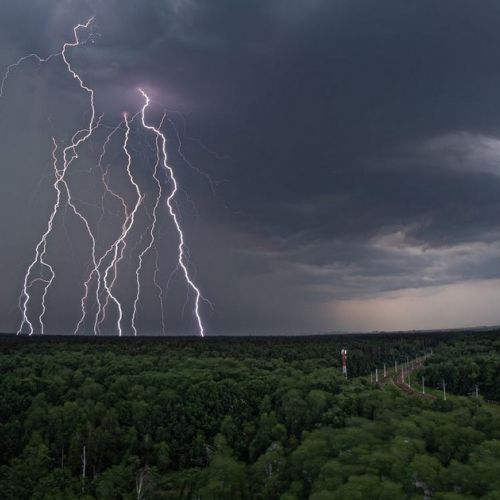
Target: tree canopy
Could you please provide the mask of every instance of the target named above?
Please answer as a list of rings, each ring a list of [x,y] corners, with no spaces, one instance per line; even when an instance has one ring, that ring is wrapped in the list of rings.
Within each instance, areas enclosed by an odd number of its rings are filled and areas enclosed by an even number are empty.
[[[446,405],[406,394],[390,383],[376,385],[366,376],[371,369],[433,351],[420,372],[433,384],[446,377],[450,392],[469,394],[470,384],[480,384],[483,394],[492,399],[498,395],[500,358],[497,335],[406,335],[290,338],[162,339],[0,338],[0,491],[5,499],[101,498],[106,499],[320,499],[479,498],[497,498],[500,491],[500,408],[475,397],[453,397]],[[349,379],[340,372],[340,349],[345,346],[349,353]]]

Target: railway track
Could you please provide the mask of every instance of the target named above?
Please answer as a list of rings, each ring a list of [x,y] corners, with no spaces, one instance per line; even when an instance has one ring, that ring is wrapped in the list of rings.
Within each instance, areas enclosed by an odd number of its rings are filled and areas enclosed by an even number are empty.
[[[389,372],[385,378],[384,376],[378,386],[382,386],[389,382],[396,387],[408,394],[424,399],[433,400],[437,399],[435,395],[424,393],[420,390],[418,390],[411,386],[410,384],[406,383],[401,372],[395,374]],[[422,358],[411,364],[410,368],[408,368],[404,371],[404,375],[406,378],[406,380],[411,379],[411,375],[422,366],[424,360]]]

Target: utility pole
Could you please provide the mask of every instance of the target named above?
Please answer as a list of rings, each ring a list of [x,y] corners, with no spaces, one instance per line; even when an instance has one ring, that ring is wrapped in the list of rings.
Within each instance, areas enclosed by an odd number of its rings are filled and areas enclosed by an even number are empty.
[[[384,370],[384,378],[388,377],[387,376],[386,365],[385,362],[383,366]]]
[[[426,377],[422,376],[422,394],[425,394],[425,378]]]
[[[376,368],[375,371],[375,382],[378,383],[378,368]]]

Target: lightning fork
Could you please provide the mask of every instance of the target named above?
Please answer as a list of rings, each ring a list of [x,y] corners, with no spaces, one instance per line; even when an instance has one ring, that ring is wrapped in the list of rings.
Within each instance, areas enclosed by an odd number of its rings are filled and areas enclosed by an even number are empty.
[[[185,279],[189,287],[195,293],[195,303],[194,312],[198,326],[200,336],[204,337],[204,328],[199,309],[202,296],[200,290],[192,280],[185,260],[185,242],[183,232],[179,222],[179,218],[174,206],[175,196],[178,190],[178,186],[173,169],[169,166],[166,145],[166,137],[159,128],[152,125],[147,125],[145,114],[150,102],[149,96],[141,89],[138,89],[145,101],[141,111],[141,120],[143,127],[153,132],[160,140],[162,148],[162,165],[167,173],[172,184],[172,189],[167,199],[167,204],[170,215],[175,226],[178,236],[178,265],[182,268]]]
[[[90,117],[87,125],[73,133],[68,145],[59,153],[57,141],[53,138],[52,156],[55,179],[53,185],[56,194],[56,198],[45,229],[35,248],[35,255],[25,274],[18,305],[23,317],[17,333],[21,334],[27,325],[29,335],[33,334],[35,329],[28,311],[28,305],[32,299],[31,288],[35,283],[42,282],[41,305],[38,321],[42,335],[45,330],[44,320],[47,294],[56,276],[54,269],[47,260],[47,242],[53,230],[55,220],[63,204],[63,216],[62,223],[65,230],[64,215],[69,207],[82,224],[90,240],[90,273],[83,285],[83,293],[80,303],[81,315],[73,333],[78,333],[86,317],[90,285],[96,275],[96,294],[97,310],[94,321],[94,334],[100,333],[100,327],[106,318],[106,311],[110,300],[116,305],[118,312],[117,326],[119,337],[123,332],[123,307],[113,291],[118,275],[118,269],[127,249],[127,239],[136,220],[137,213],[145,198],[132,173],[132,160],[129,143],[132,123],[140,113],[142,127],[155,135],[156,161],[153,176],[158,189],[150,222],[142,236],[149,235],[146,246],[141,250],[135,273],[136,289],[131,321],[133,333],[137,335],[137,310],[141,294],[141,276],[144,260],[153,247],[156,254],[153,282],[158,291],[162,316],[162,329],[165,334],[163,291],[157,280],[159,272],[157,238],[160,234],[158,224],[158,211],[163,194],[159,171],[163,167],[171,184],[171,190],[166,200],[169,214],[175,227],[178,239],[178,252],[176,268],[170,277],[169,282],[178,270],[182,270],[187,286],[187,294],[194,293],[194,313],[199,333],[203,337],[205,332],[200,310],[200,302],[204,299],[189,269],[189,250],[186,244],[176,195],[180,190],[173,170],[168,161],[166,136],[162,131],[165,114],[157,127],[146,122],[146,111],[150,104],[149,96],[139,88],[145,103],[131,119],[126,113],[123,120],[106,138],[97,164],[101,171],[104,189],[100,205],[102,215],[98,222],[98,229],[105,210],[105,198],[108,194],[120,202],[123,209],[123,221],[120,235],[97,259],[96,237],[89,220],[75,204],[84,203],[73,197],[66,176],[73,162],[79,158],[78,148],[90,139],[101,124],[102,115],[97,118],[93,89],[87,85],[68,59],[68,50],[82,45],[79,35],[80,30],[88,29],[94,18],[92,17],[85,23],[76,25],[73,29],[74,39],[63,44],[61,51],[43,58],[35,54],[27,54],[8,66],[0,84],[0,98],[3,97],[5,86],[11,72],[25,61],[35,59],[41,64],[60,56],[67,71],[89,98]],[[122,148],[126,158],[126,171],[130,182],[136,192],[137,198],[131,211],[125,198],[113,191],[109,183],[108,170],[103,168],[102,163],[108,144],[115,133],[121,128],[124,122],[125,130]],[[215,187],[209,176],[192,165],[183,154],[179,132],[172,121],[177,136],[179,157],[190,167],[207,178],[213,193]],[[39,275],[32,276],[36,265],[40,266]],[[104,305],[101,301],[102,293],[106,295]]]
[[[84,293],[80,301],[81,315],[73,334],[77,334],[86,317],[86,306],[88,298],[90,284],[95,274],[96,277],[96,296],[97,310],[94,322],[94,335],[100,334],[99,325],[99,318],[102,313],[102,307],[100,295],[102,282],[100,268],[103,262],[113,250],[116,240],[103,254],[98,261],[93,262],[93,266],[84,284]],[[109,184],[107,168],[106,171],[102,165],[103,160],[106,153],[106,149],[112,137],[122,126],[125,121],[121,121],[117,126],[113,128],[104,141],[101,153],[98,159],[97,165],[102,173],[101,179],[105,188],[101,201],[102,215],[98,222],[99,225],[104,215],[104,199],[106,194],[109,194],[120,202],[122,206],[125,220],[128,220],[128,207],[124,198],[112,190]],[[107,306],[109,295],[106,296],[106,305]]]
[[[118,274],[118,265],[123,258],[126,247],[126,239],[135,221],[135,216],[144,198],[142,193],[132,174],[131,169],[132,159],[128,147],[130,132],[130,123],[125,113],[124,120],[126,129],[123,149],[127,159],[126,169],[129,179],[135,190],[137,195],[137,200],[132,210],[124,222],[122,228],[122,233],[112,246],[113,250],[113,258],[104,273],[103,281],[105,289],[110,299],[116,304],[118,311],[118,318],[117,322],[118,334],[121,337],[123,332],[122,328],[123,310],[121,304],[112,291],[114,285]],[[108,302],[108,298],[102,310],[101,317],[97,324],[97,328],[101,325],[105,318],[105,313]],[[110,283],[108,281],[109,273],[113,270],[113,277]],[[132,324],[134,335],[137,335],[137,331]]]
[[[47,244],[47,239],[52,230],[54,219],[60,206],[61,194],[61,190],[59,186],[59,171],[57,165],[57,144],[54,138],[52,138],[53,144],[52,156],[54,169],[56,180],[54,187],[56,191],[56,200],[48,220],[46,230],[43,234],[38,243],[35,250],[35,257],[29,266],[25,275],[23,289],[19,301],[19,306],[22,312],[22,321],[16,334],[20,334],[25,324],[27,324],[29,329],[29,335],[33,335],[34,327],[28,317],[27,308],[30,299],[29,290],[35,281],[42,281],[45,285],[42,295],[41,306],[41,312],[39,316],[40,332],[44,333],[43,317],[46,311],[45,304],[45,300],[48,289],[52,283],[55,276],[54,270],[45,260]],[[50,278],[46,280],[42,278],[37,278],[28,283],[33,267],[39,262],[43,266],[49,269],[50,273]]]
[[[51,54],[45,58],[42,58],[38,55],[34,53],[23,56],[14,63],[10,64],[7,68],[0,84],[0,98],[3,97],[4,92],[4,88],[9,76],[11,71],[15,68],[19,67],[24,61],[31,59],[36,59],[40,64],[47,62],[53,58],[61,55],[61,52]]]
[[[138,265],[136,269],[136,295],[133,305],[132,324],[133,332],[137,332],[136,324],[137,308],[140,298],[141,291],[140,274],[142,269],[143,259],[155,244],[155,232],[157,225],[158,214],[157,214],[162,194],[162,187],[161,182],[158,176],[158,168],[160,164],[160,149],[159,138],[157,135],[155,140],[157,157],[153,173],[153,177],[156,183],[158,189],[152,213],[152,221],[149,227],[149,244],[140,252],[138,260]],[[164,320],[163,297],[161,294],[160,299],[160,303],[162,318],[162,330],[164,333]],[[156,259],[155,264],[156,265],[153,278],[154,284],[158,289],[159,285],[157,283],[158,265]],[[159,126],[159,130],[162,127],[166,114],[165,112]],[[162,293],[161,286],[159,293]]]
[[[17,333],[22,333],[24,325],[28,325],[30,336],[34,331],[33,325],[28,316],[27,305],[30,299],[28,281],[33,268],[38,261],[44,267],[49,269],[51,276],[45,283],[41,303],[41,312],[39,319],[41,326],[41,333],[44,333],[43,317],[45,313],[45,299],[49,288],[55,276],[53,268],[45,261],[47,239],[52,231],[54,219],[60,206],[61,196],[60,183],[64,186],[67,196],[67,203],[72,209],[76,216],[82,220],[92,241],[92,254],[95,261],[95,240],[87,220],[75,206],[72,201],[70,191],[65,179],[65,175],[69,166],[78,157],[77,147],[91,136],[95,126],[94,91],[85,85],[81,78],[72,67],[66,56],[67,49],[79,46],[80,42],[78,31],[83,28],[88,28],[93,20],[93,16],[85,24],[79,24],[73,28],[74,41],[64,43],[61,52],[52,54],[45,59],[35,54],[30,54],[21,58],[15,63],[8,67],[0,85],[0,97],[3,96],[4,87],[11,70],[30,58],[36,58],[40,63],[46,62],[55,57],[61,56],[68,71],[78,82],[81,89],[86,91],[90,95],[91,116],[88,128],[81,129],[73,134],[70,145],[63,149],[63,165],[60,170],[57,165],[56,155],[57,145],[53,138],[54,149],[52,154],[56,179],[53,186],[56,191],[56,202],[49,218],[47,228],[38,243],[35,250],[35,258],[29,266],[25,275],[22,292],[19,301],[19,305],[22,315],[21,323]],[[72,154],[68,160],[68,154],[71,150]]]

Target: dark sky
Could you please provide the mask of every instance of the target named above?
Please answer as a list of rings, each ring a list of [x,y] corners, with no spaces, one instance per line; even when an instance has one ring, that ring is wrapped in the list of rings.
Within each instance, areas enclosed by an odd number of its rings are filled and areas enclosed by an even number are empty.
[[[167,124],[170,158],[182,188],[178,201],[196,281],[215,307],[201,306],[209,334],[286,333],[356,330],[437,328],[500,323],[500,3],[495,0],[426,0],[405,3],[400,0],[203,0],[2,0],[0,7],[0,67],[5,67],[26,53],[50,54],[71,38],[73,26],[95,14],[88,44],[70,52],[71,61],[96,92],[96,106],[106,125],[116,125],[123,110],[135,114],[142,102],[136,88],[144,86],[156,102],[150,118],[158,119],[162,105],[179,132],[186,163],[177,151],[179,142],[172,124]],[[29,61],[11,73],[0,103],[0,163],[1,249],[0,330],[15,331],[21,319],[17,304],[23,278],[54,201],[50,155],[52,135],[63,143],[88,120],[88,101],[56,59],[43,66]],[[47,252],[58,274],[47,296],[46,330],[56,333],[72,332],[79,315],[79,303],[89,256],[88,241],[71,213],[58,218]],[[101,149],[106,128],[85,145],[69,177],[77,201],[97,227],[100,187],[91,170]],[[180,276],[176,276],[166,297],[168,333],[195,333],[191,300]],[[139,324],[141,333],[159,333],[158,297],[152,283],[152,256],[145,265]],[[130,249],[116,287],[126,307],[125,326],[135,291],[133,270],[142,242],[139,230],[131,235]],[[149,193],[154,141],[136,126],[132,143],[136,173]],[[164,285],[175,265],[175,234],[163,209],[159,277]],[[120,220],[113,205],[100,230],[103,243]],[[123,164],[118,145],[110,147],[110,164],[119,185]],[[36,317],[39,298],[35,287],[30,312]],[[212,176],[216,192],[196,168]],[[112,313],[106,332],[113,333]],[[147,226],[146,209],[139,220]]]

